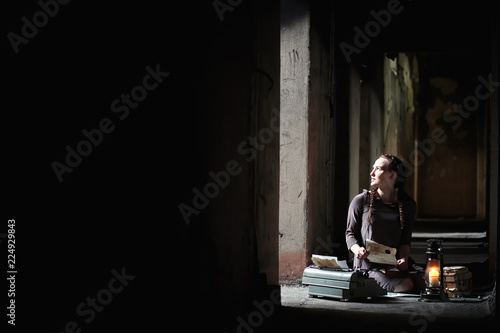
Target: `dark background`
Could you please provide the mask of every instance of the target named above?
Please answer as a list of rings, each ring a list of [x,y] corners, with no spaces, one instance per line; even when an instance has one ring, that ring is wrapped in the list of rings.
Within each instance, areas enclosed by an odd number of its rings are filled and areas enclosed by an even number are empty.
[[[87,2],[75,0],[59,7],[59,12],[26,44],[21,44],[19,53],[15,54],[6,36],[10,31],[20,35],[23,15],[30,19],[40,8],[36,1],[16,1],[3,4],[2,15],[3,40],[2,49],[3,106],[2,111],[2,218],[0,232],[6,232],[7,219],[16,219],[17,313],[15,331],[62,332],[67,322],[75,320],[83,332],[175,330],[183,331],[234,330],[235,318],[248,310],[233,308],[228,295],[211,286],[217,281],[217,244],[209,236],[208,219],[203,211],[188,227],[179,212],[178,203],[191,201],[193,188],[205,185],[208,171],[220,171],[228,160],[238,157],[235,147],[249,135],[248,114],[216,109],[215,105],[239,101],[246,108],[251,84],[248,73],[253,70],[254,14],[266,12],[266,5],[275,8],[278,2],[244,0],[220,20],[211,1],[179,1]],[[412,25],[426,20],[427,7],[413,1],[415,12],[405,11],[369,46],[387,48],[391,41],[400,40],[397,52],[418,50],[414,43],[436,31],[450,28],[449,18],[439,26],[425,26],[427,30],[412,30]],[[103,118],[110,118],[115,126],[113,133],[103,135],[103,140],[60,184],[51,167],[53,161],[64,162],[67,144],[74,148],[84,137],[80,131],[95,129]],[[170,73],[125,120],[119,120],[110,108],[111,102],[141,83],[148,65],[154,69],[158,63],[161,70]],[[87,324],[74,312],[78,305],[108,286],[113,270],[122,271],[135,277],[92,322]],[[233,296],[250,304],[262,292],[265,299],[269,294],[257,275],[247,279],[254,281],[244,288],[246,294]],[[369,18],[356,15],[355,4],[345,3],[338,6],[343,15],[338,18],[360,26]],[[436,37],[429,40],[434,51],[443,45],[457,45],[468,31],[457,24],[457,34],[441,45]],[[456,21],[482,20],[462,9]],[[477,45],[462,45],[468,49],[490,42],[486,33],[474,39]],[[384,8],[385,0],[376,6],[369,3],[358,11],[367,14],[371,8]],[[351,29],[338,33],[351,41]],[[217,143],[228,140],[221,154]],[[484,15],[484,9],[478,4],[476,10]],[[431,22],[441,22],[438,13]],[[277,87],[280,77],[272,77]]]
[[[35,0],[11,3],[3,9],[3,110],[2,114],[3,154],[3,177],[2,232],[6,231],[8,218],[16,218],[17,304],[16,331],[35,329],[40,332],[61,332],[68,321],[76,321],[83,332],[164,329],[195,325],[199,303],[190,298],[195,287],[200,290],[199,299],[204,302],[203,288],[187,284],[195,280],[188,256],[203,252],[202,244],[182,238],[187,227],[176,210],[179,200],[189,199],[189,191],[200,182],[204,147],[203,118],[207,118],[203,96],[196,93],[211,83],[203,79],[203,72],[213,55],[212,37],[231,27],[245,9],[244,3],[225,23],[220,21],[210,1],[187,2],[183,1],[167,2],[141,1],[107,3],[72,1],[59,7],[59,12],[26,44],[21,44],[19,53],[15,54],[6,36],[11,31],[21,35],[22,16],[29,17],[41,9]],[[64,162],[67,144],[74,148],[84,137],[80,131],[96,128],[102,118],[110,118],[116,128],[70,173],[66,173],[60,184],[51,167],[53,161]],[[137,277],[88,325],[75,312],[76,307],[88,297],[94,297],[112,278],[111,269],[122,270]],[[125,120],[120,120],[110,109],[111,102],[142,82],[147,66],[155,68],[158,63],[162,72],[170,73]],[[186,289],[183,293],[180,280],[186,281]]]

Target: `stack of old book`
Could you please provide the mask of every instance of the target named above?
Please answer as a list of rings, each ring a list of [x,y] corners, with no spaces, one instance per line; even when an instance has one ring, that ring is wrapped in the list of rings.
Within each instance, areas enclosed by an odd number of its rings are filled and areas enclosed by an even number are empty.
[[[469,294],[472,287],[472,272],[469,271],[467,267],[463,266],[453,266],[449,267],[444,267],[444,287],[449,297],[460,296],[465,296]]]

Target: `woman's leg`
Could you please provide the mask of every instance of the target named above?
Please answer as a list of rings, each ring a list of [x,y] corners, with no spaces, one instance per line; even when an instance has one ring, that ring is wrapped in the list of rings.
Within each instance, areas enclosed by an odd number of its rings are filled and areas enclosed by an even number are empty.
[[[411,293],[413,290],[414,286],[413,279],[410,277],[406,277],[400,281],[394,290],[394,292],[401,293]]]
[[[370,271],[368,276],[375,279],[375,280],[381,287],[389,292],[408,292],[407,290],[411,291],[413,288],[413,284],[412,280],[403,273],[398,271],[389,271],[385,272],[379,271]]]
[[[413,274],[411,274],[415,291],[418,292],[425,290],[425,286],[424,273],[422,272],[417,272]]]

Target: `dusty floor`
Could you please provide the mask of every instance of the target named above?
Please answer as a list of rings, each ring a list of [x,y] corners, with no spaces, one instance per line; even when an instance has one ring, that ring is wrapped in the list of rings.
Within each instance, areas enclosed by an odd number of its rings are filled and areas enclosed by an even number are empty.
[[[478,327],[485,328],[492,325],[497,325],[493,315],[495,307],[495,295],[493,291],[487,292],[467,298],[453,298],[448,302],[427,303],[418,301],[419,295],[401,294],[390,294],[386,296],[369,299],[352,300],[345,302],[334,299],[318,298],[309,298],[307,287],[299,285],[283,285],[281,289],[282,305],[282,317],[288,318],[287,323],[281,323],[283,328],[287,327],[289,331],[297,332],[302,331],[302,327],[316,327],[320,329],[332,329],[336,332],[362,332],[366,330],[373,332],[416,332],[420,333],[438,331],[443,332],[460,332]]]

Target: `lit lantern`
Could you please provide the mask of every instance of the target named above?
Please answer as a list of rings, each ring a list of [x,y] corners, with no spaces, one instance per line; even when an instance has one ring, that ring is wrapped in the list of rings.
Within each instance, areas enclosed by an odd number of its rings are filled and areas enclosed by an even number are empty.
[[[424,277],[426,286],[425,291],[422,292],[419,301],[445,301],[449,299],[444,291],[443,282],[443,257],[441,244],[441,240],[435,239],[429,239],[427,242],[427,248],[426,252],[427,258],[426,268]]]

